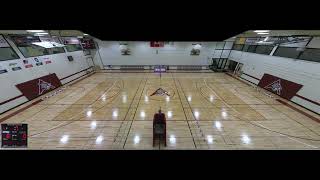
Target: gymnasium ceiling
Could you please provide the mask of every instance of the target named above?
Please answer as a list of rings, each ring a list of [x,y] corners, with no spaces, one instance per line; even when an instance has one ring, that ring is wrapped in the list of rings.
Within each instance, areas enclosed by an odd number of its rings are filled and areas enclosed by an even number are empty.
[[[274,36],[320,36],[320,30],[269,30],[268,34],[258,34],[255,32],[254,31],[256,30],[248,30],[250,31],[246,31],[236,36],[239,37],[257,37]]]

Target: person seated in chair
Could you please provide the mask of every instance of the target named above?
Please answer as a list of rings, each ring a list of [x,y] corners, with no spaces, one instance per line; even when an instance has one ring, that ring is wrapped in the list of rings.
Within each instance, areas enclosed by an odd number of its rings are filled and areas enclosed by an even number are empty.
[[[160,139],[160,138],[164,138],[165,142],[165,147],[166,145],[166,119],[165,114],[161,112],[161,108],[154,116],[153,123],[154,135]],[[153,140],[153,144],[154,146],[154,142]],[[154,139],[155,141],[155,136]]]

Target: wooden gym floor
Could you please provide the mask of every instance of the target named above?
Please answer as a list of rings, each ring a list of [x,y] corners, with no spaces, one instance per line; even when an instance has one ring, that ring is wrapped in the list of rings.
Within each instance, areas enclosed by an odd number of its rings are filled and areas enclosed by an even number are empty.
[[[224,73],[163,73],[161,79],[157,73],[107,73],[101,71],[71,85],[60,88],[60,92],[7,119],[3,123],[27,123],[29,128],[28,149],[115,149],[119,150],[142,149],[225,149],[229,150],[246,149],[319,149],[320,145],[320,123],[285,105],[266,95],[265,91],[258,90]],[[154,114],[161,107],[167,118],[167,148],[160,144],[152,148],[152,119]],[[169,92],[170,96],[149,96],[160,87]],[[6,117],[11,113],[28,105],[27,104],[0,115],[0,119]],[[293,106],[305,112],[311,113],[289,102]],[[315,118],[320,119],[318,115],[312,114]]]

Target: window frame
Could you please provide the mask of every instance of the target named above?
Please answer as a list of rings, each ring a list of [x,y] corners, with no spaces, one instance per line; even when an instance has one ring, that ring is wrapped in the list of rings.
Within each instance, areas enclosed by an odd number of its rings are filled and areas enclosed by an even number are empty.
[[[231,50],[242,51],[244,47],[244,44],[233,44],[232,49]],[[240,50],[238,49],[234,49],[235,46],[241,46],[241,49]]]
[[[320,52],[320,49],[318,48],[306,48],[304,51],[299,54],[298,59],[301,60],[307,61],[320,63],[320,58],[318,61],[307,59],[302,59],[301,57],[305,52],[305,51],[309,49],[310,50],[319,50]]]
[[[244,52],[248,52],[248,48],[251,46],[248,44],[244,44],[242,51]],[[247,49],[245,51],[245,48],[247,45]]]
[[[256,48],[258,45],[249,45],[249,46],[246,52],[251,53],[255,53],[256,52]],[[250,47],[254,46],[252,47],[254,47],[254,50],[252,51],[248,51]]]
[[[255,49],[255,52],[253,53],[264,55],[270,55],[275,46],[274,45],[257,45]],[[261,53],[257,53],[257,49],[258,47],[262,47],[262,46],[266,47],[267,46],[267,47],[271,47],[271,49],[269,53],[267,54]]]
[[[278,46],[276,50],[274,52],[272,56],[280,57],[284,58],[295,59],[299,59],[299,58],[301,54],[299,51],[297,55],[295,58],[291,57],[281,56],[276,55],[280,48],[281,49],[282,48],[295,49],[295,50],[299,47],[292,47],[282,46]]]
[[[62,36],[64,37],[60,37],[60,41],[62,41],[62,44],[66,46],[64,46],[66,52],[71,52],[84,51],[84,48],[83,47],[80,39],[76,37],[72,36]],[[74,38],[78,39],[79,43],[80,44],[65,44],[65,39],[68,38]],[[67,45],[80,45],[81,49],[82,50],[68,51]]]
[[[29,58],[38,57],[52,55],[66,53],[66,49],[65,51],[64,47],[60,47],[62,48],[64,52],[56,53],[49,54],[45,54],[33,56],[27,56],[29,57],[26,56],[15,42],[15,41],[11,39],[11,40],[15,45],[24,58]],[[42,42],[40,38],[39,37],[40,42]],[[25,36],[27,35],[22,35]],[[46,48],[49,49],[51,48]],[[58,48],[60,48],[59,46]],[[45,47],[44,49],[46,49]]]
[[[10,47],[0,47],[1,48],[10,48],[14,53],[17,57],[17,58],[2,60],[0,58],[0,62],[4,61],[8,61],[20,59],[21,58],[14,48],[12,46],[8,41],[3,34],[0,34],[0,36],[2,36],[5,41],[6,41],[9,46]]]
[[[72,52],[83,51],[84,50],[81,44],[64,44],[65,46],[66,52]],[[67,45],[78,45],[82,48],[80,50],[70,51],[68,50]]]

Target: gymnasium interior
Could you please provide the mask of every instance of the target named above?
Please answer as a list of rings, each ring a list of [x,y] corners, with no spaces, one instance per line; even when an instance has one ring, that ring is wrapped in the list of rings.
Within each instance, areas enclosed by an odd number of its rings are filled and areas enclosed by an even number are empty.
[[[0,30],[0,102],[1,150],[25,149],[32,150],[253,150],[319,150],[320,144],[320,30],[248,30],[221,41],[126,41],[102,40],[86,32],[78,30]]]

